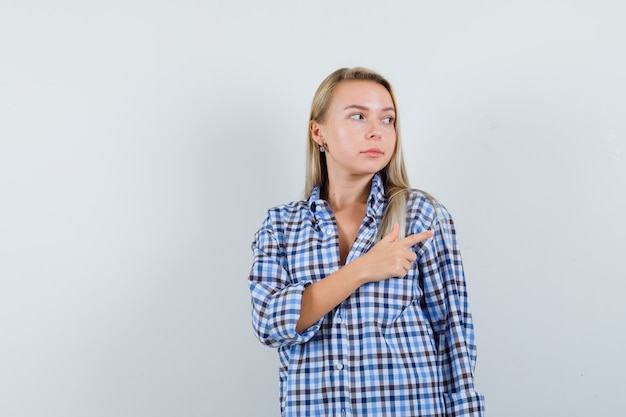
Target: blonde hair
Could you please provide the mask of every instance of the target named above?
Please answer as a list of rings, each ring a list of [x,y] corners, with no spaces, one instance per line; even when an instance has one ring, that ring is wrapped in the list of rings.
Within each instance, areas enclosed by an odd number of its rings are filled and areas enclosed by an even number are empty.
[[[322,122],[328,109],[337,85],[344,81],[360,80],[376,82],[384,87],[390,94],[396,113],[394,124],[396,135],[396,145],[390,161],[379,173],[384,187],[384,191],[389,203],[379,228],[377,239],[381,238],[391,231],[394,223],[398,223],[400,227],[400,237],[405,237],[406,219],[406,192],[410,187],[404,163],[400,138],[398,112],[394,93],[390,83],[383,77],[374,71],[360,67],[353,68],[342,68],[335,71],[322,81],[314,96],[311,108],[310,121]],[[319,146],[313,139],[309,128],[306,164],[305,197],[309,195],[311,190],[319,184],[324,195],[327,189],[328,176],[325,155],[320,151]]]

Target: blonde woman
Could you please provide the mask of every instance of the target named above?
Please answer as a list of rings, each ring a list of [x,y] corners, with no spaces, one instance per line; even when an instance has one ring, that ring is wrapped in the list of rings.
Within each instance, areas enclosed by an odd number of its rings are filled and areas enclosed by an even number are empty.
[[[281,415],[287,416],[484,416],[484,398],[474,390],[473,376],[476,354],[473,329],[461,259],[452,219],[445,207],[425,193],[411,188],[406,174],[398,129],[398,111],[391,84],[376,72],[363,68],[343,68],[332,73],[321,83],[313,99],[309,128],[305,199],[269,209],[252,243],[254,260],[249,277],[253,327],[261,343],[278,349]]]

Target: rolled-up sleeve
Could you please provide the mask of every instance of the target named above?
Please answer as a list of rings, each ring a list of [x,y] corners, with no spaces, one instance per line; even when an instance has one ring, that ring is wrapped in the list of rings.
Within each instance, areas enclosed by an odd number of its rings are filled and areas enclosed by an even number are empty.
[[[476,358],[476,349],[472,317],[470,311],[463,267],[455,230],[453,220],[443,206],[439,206],[437,219],[433,224],[434,236],[423,247],[423,252],[420,257],[420,265],[424,289],[425,309],[434,331],[438,352],[438,365],[440,370],[447,417],[484,417],[484,396],[474,390],[474,373]]]
[[[261,227],[254,237],[252,245],[253,257],[253,262],[248,281],[251,294],[251,307],[253,328],[259,340],[266,345],[273,347],[280,347],[307,342],[312,338],[319,329],[323,318],[301,333],[296,332],[296,325],[299,319],[303,292],[311,282],[305,281],[292,282],[285,264],[284,244],[280,241],[280,229],[274,225],[269,213]]]

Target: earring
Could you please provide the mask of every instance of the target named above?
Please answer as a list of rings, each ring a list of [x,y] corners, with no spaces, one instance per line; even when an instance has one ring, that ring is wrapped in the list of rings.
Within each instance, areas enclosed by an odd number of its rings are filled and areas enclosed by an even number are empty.
[[[324,153],[326,150],[325,146],[320,146],[320,148],[319,148],[321,153]]]

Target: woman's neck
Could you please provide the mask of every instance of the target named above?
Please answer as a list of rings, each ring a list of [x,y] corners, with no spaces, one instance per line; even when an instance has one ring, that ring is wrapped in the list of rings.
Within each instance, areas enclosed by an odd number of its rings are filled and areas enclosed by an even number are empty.
[[[329,179],[327,194],[327,199],[332,209],[341,209],[345,207],[366,203],[370,193],[372,178],[359,178],[355,180],[351,180]]]

